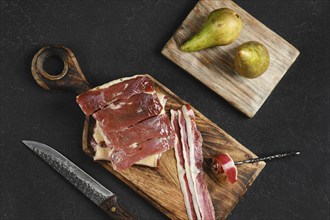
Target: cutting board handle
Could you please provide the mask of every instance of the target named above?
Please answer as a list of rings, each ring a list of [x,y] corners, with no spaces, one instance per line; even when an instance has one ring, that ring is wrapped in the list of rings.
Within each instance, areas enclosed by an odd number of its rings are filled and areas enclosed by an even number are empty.
[[[70,49],[60,45],[53,46],[47,46],[40,49],[35,55],[32,61],[31,69],[33,77],[38,84],[43,88],[47,90],[54,91],[70,91],[79,94],[90,89],[91,87],[81,70],[77,61],[73,53]],[[52,75],[46,72],[43,67],[45,60],[52,56],[57,56],[62,59],[64,66],[63,70],[60,74],[56,75]]]

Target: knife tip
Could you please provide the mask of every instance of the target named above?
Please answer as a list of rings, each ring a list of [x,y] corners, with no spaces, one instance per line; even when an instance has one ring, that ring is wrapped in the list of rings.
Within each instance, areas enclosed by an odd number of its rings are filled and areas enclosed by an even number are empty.
[[[21,140],[23,144],[24,142],[25,146],[29,141],[30,140]]]
[[[23,144],[27,146],[28,148],[32,149],[31,146],[31,142],[33,141],[27,140],[21,140]]]

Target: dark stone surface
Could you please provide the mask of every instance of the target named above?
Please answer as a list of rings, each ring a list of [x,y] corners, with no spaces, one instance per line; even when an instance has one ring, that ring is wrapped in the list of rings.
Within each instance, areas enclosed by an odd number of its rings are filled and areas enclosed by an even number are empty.
[[[73,94],[47,92],[35,84],[30,69],[31,59],[40,47],[51,44],[62,44],[72,49],[89,81],[95,86],[114,79],[135,73],[149,73],[220,126],[249,149],[261,156],[277,152],[300,150],[302,156],[269,163],[227,219],[329,219],[329,28],[329,0],[315,1],[251,1],[235,0],[238,4],[301,51],[300,56],[253,119],[248,119],[203,85],[160,54],[161,49],[195,4],[195,1],[64,1],[1,1],[1,97],[0,200],[0,219],[107,219],[107,215],[75,189],[21,143],[22,138],[44,142],[57,149],[119,196],[119,202],[142,219],[166,219],[161,213],[84,154],[81,148],[81,135],[84,116],[75,102]]]

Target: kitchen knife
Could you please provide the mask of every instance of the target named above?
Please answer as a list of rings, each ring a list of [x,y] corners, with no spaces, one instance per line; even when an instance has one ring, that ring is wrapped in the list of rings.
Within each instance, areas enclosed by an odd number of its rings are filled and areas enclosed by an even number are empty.
[[[72,184],[97,205],[103,209],[112,219],[121,219],[119,220],[128,219],[136,219],[135,217],[118,205],[117,201],[117,197],[114,193],[107,189],[94,179],[82,170],[72,162],[57,151],[50,147],[44,144],[35,141],[25,140],[21,141],[33,151],[40,157],[45,161],[54,169],[64,177]]]

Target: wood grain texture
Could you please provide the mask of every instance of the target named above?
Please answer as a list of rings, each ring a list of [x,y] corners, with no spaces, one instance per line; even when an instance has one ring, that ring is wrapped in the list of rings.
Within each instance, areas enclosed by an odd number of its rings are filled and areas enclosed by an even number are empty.
[[[73,53],[70,49],[65,47],[61,45],[54,45],[52,46],[46,46],[40,49],[35,55],[32,61],[31,67],[31,71],[34,78],[38,85],[47,90],[54,91],[71,91],[79,94],[91,88],[82,71]],[[58,56],[63,61],[64,67],[63,71],[58,75],[51,75],[46,72],[43,67],[45,61],[52,56]]]
[[[137,220],[137,218],[131,214],[128,210],[126,210],[118,204],[116,195],[113,196],[107,199],[100,204],[100,207],[109,215],[111,219],[116,220]]]
[[[187,216],[178,178],[174,150],[172,149],[162,154],[158,168],[150,168],[136,165],[120,173],[112,169],[110,163],[102,161],[98,162],[105,168],[153,204],[159,210],[172,219],[187,219]],[[216,218],[221,219],[226,218],[247,189],[265,166],[265,162],[260,162],[253,164],[246,164],[238,167],[238,181],[234,184],[227,183],[223,175],[215,174],[209,169],[205,167],[207,185],[211,195],[215,210]],[[229,153],[235,161],[238,161],[257,156],[239,143],[224,131],[195,109],[193,108],[196,115],[196,121],[198,128],[201,132],[203,139],[203,151],[204,157],[208,157],[225,152]],[[168,98],[166,106],[166,112],[169,116],[169,109],[177,109],[188,103],[181,99],[167,88],[150,76],[146,75],[154,81],[156,90],[161,93],[165,94]],[[86,116],[83,134],[83,149],[86,154],[92,157],[94,153],[93,149],[90,144],[95,124],[95,120]]]
[[[299,55],[299,51],[278,35],[253,17],[240,7],[230,0],[200,0],[162,50],[162,54],[185,70],[219,95],[226,99],[229,103],[249,117],[253,117],[268,97],[284,75]],[[202,25],[210,13],[214,10],[225,7],[229,8],[237,12],[241,17],[243,21],[243,29],[237,40],[232,44],[225,46],[220,46],[200,51],[190,53],[182,52],[179,47],[200,30]],[[235,73],[233,66],[234,55],[237,47],[248,41],[257,41],[263,43],[267,48],[270,54],[270,65],[267,71],[261,76],[255,79],[250,79],[244,78]]]

